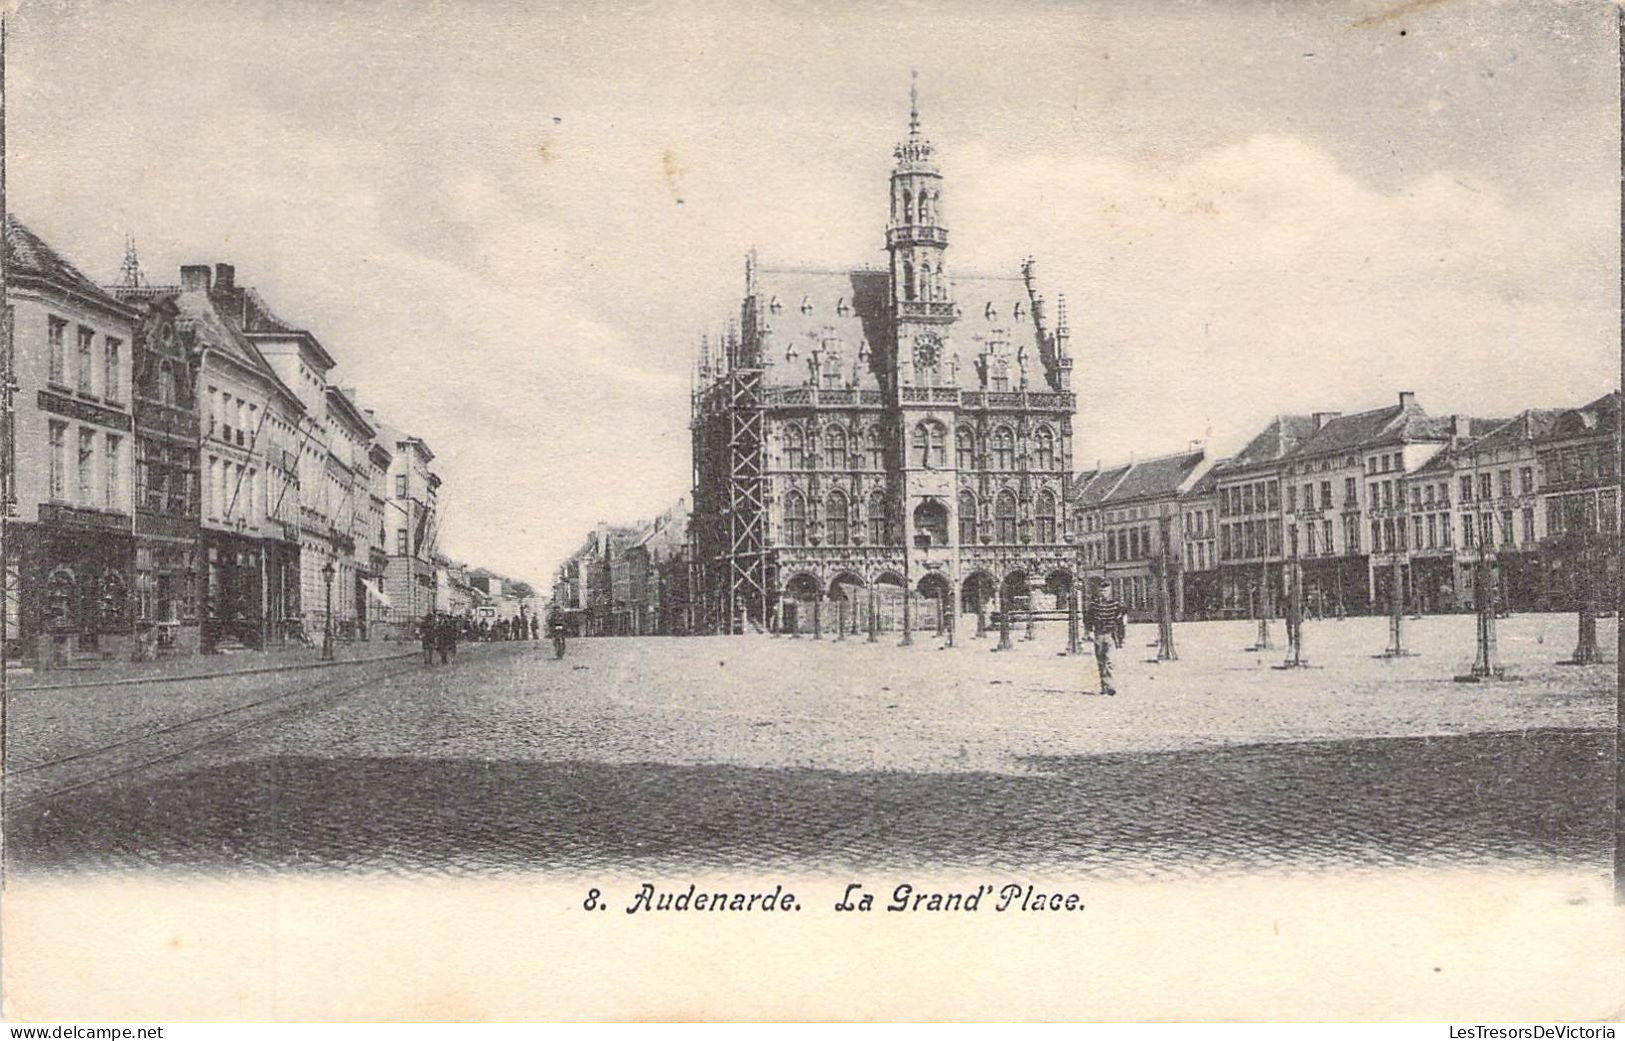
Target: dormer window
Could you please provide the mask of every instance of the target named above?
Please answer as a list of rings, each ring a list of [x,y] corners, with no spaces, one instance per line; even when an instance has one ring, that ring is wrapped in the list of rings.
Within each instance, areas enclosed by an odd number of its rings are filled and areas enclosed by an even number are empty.
[[[1019,321],[1024,318],[1025,310],[1021,302],[1019,301],[1014,305],[1012,313],[1014,318]]]
[[[997,318],[997,312],[992,303],[988,302],[985,306],[984,311],[984,318],[991,321]]]
[[[775,296],[770,299],[769,309],[772,314],[779,314],[782,310],[782,305],[778,298]]]
[[[804,296],[800,304],[800,310],[803,315],[811,315],[813,310],[809,297]]]
[[[840,316],[844,317],[850,315],[851,309],[846,298],[842,297],[838,301],[836,308],[836,313]]]

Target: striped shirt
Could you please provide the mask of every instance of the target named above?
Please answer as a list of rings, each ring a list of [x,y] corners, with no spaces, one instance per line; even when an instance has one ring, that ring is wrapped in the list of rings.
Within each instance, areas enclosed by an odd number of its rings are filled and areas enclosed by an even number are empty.
[[[1108,633],[1115,630],[1126,612],[1123,604],[1114,598],[1109,599],[1098,599],[1090,603],[1085,614],[1087,628],[1093,633]]]

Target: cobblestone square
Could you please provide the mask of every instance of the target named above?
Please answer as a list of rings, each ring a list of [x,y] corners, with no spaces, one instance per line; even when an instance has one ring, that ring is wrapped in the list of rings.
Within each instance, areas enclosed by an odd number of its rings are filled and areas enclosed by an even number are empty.
[[[1051,627],[999,654],[991,637],[948,648],[929,632],[914,644],[754,637],[574,640],[562,662],[536,642],[466,647],[451,666],[427,668],[411,660],[356,664],[317,678],[297,673],[152,687],[42,692],[13,699],[11,856],[18,867],[355,868],[403,872],[702,864],[716,867],[1057,864],[1110,876],[1197,875],[1221,871],[1414,864],[1596,867],[1607,862],[1614,667],[1558,667],[1573,638],[1573,616],[1523,615],[1501,622],[1501,651],[1511,679],[1476,685],[1452,682],[1472,659],[1472,618],[1443,615],[1408,624],[1415,657],[1384,661],[1385,619],[1314,622],[1307,627],[1309,670],[1275,671],[1282,651],[1251,652],[1251,623],[1180,625],[1178,663],[1150,663],[1153,627],[1131,626],[1114,699],[1094,694],[1093,656],[1064,657],[1064,631]]]

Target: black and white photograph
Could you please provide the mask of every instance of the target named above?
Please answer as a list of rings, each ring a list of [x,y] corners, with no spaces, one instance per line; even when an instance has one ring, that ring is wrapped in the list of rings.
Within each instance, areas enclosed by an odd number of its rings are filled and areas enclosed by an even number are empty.
[[[1625,923],[1620,817],[1621,479],[1621,8],[1606,0],[1351,0],[529,3],[19,0],[0,14],[0,724],[4,1018],[14,1023],[914,1020],[1603,1022],[1621,1016]]]

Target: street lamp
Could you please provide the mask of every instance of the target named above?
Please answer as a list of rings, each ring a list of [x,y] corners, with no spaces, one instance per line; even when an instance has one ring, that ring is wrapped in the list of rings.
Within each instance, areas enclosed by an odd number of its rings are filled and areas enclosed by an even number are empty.
[[[324,661],[334,661],[334,637],[332,621],[332,585],[335,572],[334,563],[330,560],[323,565],[322,574],[325,580],[326,600],[326,607],[322,648],[320,658]]]

